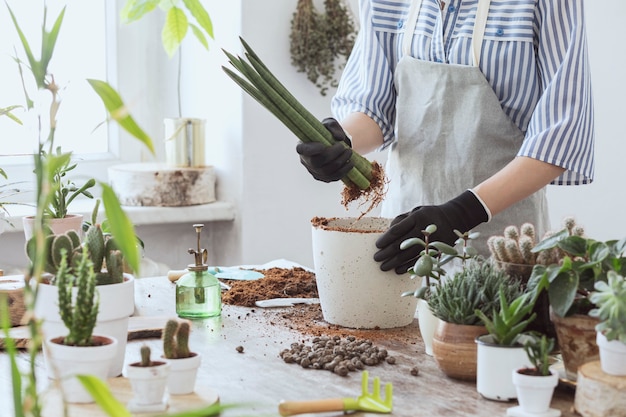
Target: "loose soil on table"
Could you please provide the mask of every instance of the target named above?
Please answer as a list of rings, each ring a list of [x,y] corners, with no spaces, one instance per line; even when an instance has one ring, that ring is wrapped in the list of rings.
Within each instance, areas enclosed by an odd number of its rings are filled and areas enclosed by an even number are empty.
[[[343,337],[354,336],[361,339],[368,339],[374,341],[384,341],[386,345],[391,346],[398,344],[415,344],[417,328],[415,324],[405,327],[393,329],[385,329],[383,333],[378,329],[353,329],[331,324],[324,321],[320,305],[298,304],[292,307],[267,309],[257,308],[261,313],[269,316],[272,325],[280,325],[306,335],[315,336],[338,336]],[[225,304],[249,307],[255,307],[255,301],[264,299],[297,297],[306,298],[318,298],[318,293],[314,273],[299,267],[293,268],[272,268],[258,271],[264,274],[264,278],[250,281],[232,280],[222,280],[232,288],[222,294],[222,300]]]

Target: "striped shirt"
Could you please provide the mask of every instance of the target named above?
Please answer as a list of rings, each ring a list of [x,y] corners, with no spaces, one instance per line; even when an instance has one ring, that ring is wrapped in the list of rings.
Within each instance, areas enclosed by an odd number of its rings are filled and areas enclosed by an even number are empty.
[[[594,115],[582,0],[492,0],[486,28],[479,66],[500,101],[503,110],[524,134],[525,138],[518,154],[562,167],[567,170],[551,184],[568,185],[591,183],[594,171]],[[360,30],[352,53],[344,70],[338,90],[332,101],[332,113],[339,121],[354,111],[365,113],[379,124],[384,136],[383,150],[394,141],[395,101],[394,72],[401,55],[404,26],[410,6],[409,0],[360,0]],[[414,34],[411,55],[417,59],[472,66],[471,39],[478,0],[448,0],[442,12],[438,0],[423,0]]]

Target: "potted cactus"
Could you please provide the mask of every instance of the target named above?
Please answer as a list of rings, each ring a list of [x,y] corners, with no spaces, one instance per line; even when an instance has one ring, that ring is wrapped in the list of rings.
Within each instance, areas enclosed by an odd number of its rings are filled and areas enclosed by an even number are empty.
[[[100,334],[113,336],[118,340],[117,355],[109,374],[110,378],[122,374],[127,337],[129,316],[134,312],[134,277],[130,274],[123,273],[124,259],[113,238],[104,235],[101,226],[94,221],[85,234],[83,242],[76,231],[72,230],[60,235],[50,234],[46,236],[47,255],[44,269],[48,277],[39,284],[39,293],[35,306],[35,313],[40,317],[44,318],[43,331],[49,334],[60,334],[64,330],[56,302],[58,282],[57,275],[65,255],[67,262],[68,273],[75,274],[78,262],[83,256],[87,256],[93,266],[96,285],[100,296],[100,304],[95,331]],[[35,241],[31,239],[27,244],[27,253],[33,258]],[[97,204],[94,216],[97,211]]]
[[[125,376],[129,379],[133,393],[133,397],[128,404],[129,411],[140,412],[153,412],[164,411],[167,407],[166,390],[170,366],[167,361],[151,361],[151,348],[145,344],[140,347],[141,361],[128,364],[125,368]]]
[[[63,323],[67,331],[64,335],[53,333],[47,337],[47,341],[44,345],[44,354],[49,376],[60,379],[67,401],[81,403],[93,402],[93,398],[75,376],[81,374],[94,375],[105,380],[117,351],[117,339],[111,336],[93,335],[99,308],[99,299],[95,281],[96,277],[93,268],[93,264],[84,250],[76,266],[70,268],[66,249],[61,251],[60,266],[56,274],[58,310]]]
[[[189,338],[191,327],[189,321],[183,320],[171,319],[167,321],[163,334],[163,355],[170,364],[170,374],[168,380],[168,390],[171,395],[179,395],[193,393],[195,386],[197,371],[201,362],[201,354],[189,351]]]

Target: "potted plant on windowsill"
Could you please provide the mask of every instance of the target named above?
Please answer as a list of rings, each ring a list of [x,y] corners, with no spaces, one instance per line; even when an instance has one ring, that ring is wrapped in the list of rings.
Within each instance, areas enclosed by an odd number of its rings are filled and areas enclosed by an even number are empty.
[[[197,371],[201,363],[201,354],[189,351],[189,337],[191,329],[189,321],[184,320],[171,319],[167,321],[163,334],[163,355],[170,365],[170,372],[168,380],[168,390],[171,395],[179,395],[194,393]]]
[[[61,252],[61,264],[56,275],[58,294],[58,310],[68,334],[62,335],[53,333],[47,337],[43,348],[49,376],[60,379],[66,401],[80,403],[93,402],[92,397],[75,377],[79,374],[89,374],[105,380],[117,351],[117,339],[113,337],[93,334],[99,309],[99,297],[96,288],[96,275],[86,250],[83,251],[77,266],[71,269],[68,263],[67,250]]]
[[[522,367],[513,371],[512,381],[516,389],[519,406],[507,408],[507,416],[516,417],[523,417],[535,415],[550,417],[557,417],[561,415],[560,410],[550,409],[550,405],[554,390],[558,383],[558,372],[550,369],[551,364],[550,355],[555,345],[555,340],[544,335],[540,337],[535,335],[524,343],[524,349],[533,367]]]
[[[626,279],[614,271],[608,271],[608,282],[601,281],[595,282],[595,289],[590,296],[590,300],[596,307],[589,312],[590,316],[598,318],[600,322],[596,325],[597,339],[599,350],[601,367],[602,371],[608,374],[618,376],[626,376]]]
[[[530,281],[534,287],[547,289],[551,308],[551,318],[555,325],[558,343],[560,347],[567,378],[575,381],[577,372],[579,366],[589,361],[598,359],[599,355],[596,339],[595,327],[598,323],[598,319],[587,314],[594,307],[589,298],[597,282],[606,282],[609,271],[614,271],[622,276],[626,274],[626,237],[619,240],[598,241],[592,238],[576,235],[566,228],[545,239],[532,249],[538,253],[548,250],[559,250],[563,255],[560,262],[547,265],[535,265]]]
[[[166,161],[169,165],[187,167],[201,167],[205,165],[205,119],[184,117],[182,110],[181,85],[182,65],[182,42],[190,31],[205,49],[209,49],[208,38],[214,39],[213,25],[209,14],[199,0],[186,0],[182,2],[154,0],[127,0],[121,12],[121,19],[123,23],[130,23],[139,20],[147,14],[159,10],[165,14],[165,20],[161,34],[161,43],[170,59],[178,52],[177,85],[177,100],[178,116],[174,118],[168,118],[164,120],[166,148]]]
[[[500,305],[493,309],[490,317],[481,310],[476,310],[476,315],[481,319],[489,333],[477,337],[477,391],[485,398],[501,401],[509,401],[516,398],[516,391],[511,379],[511,373],[518,368],[531,365],[524,349],[524,343],[529,337],[523,333],[528,325],[535,319],[536,314],[532,312],[536,299],[536,292],[527,291],[522,293],[512,301],[507,300],[504,286],[500,286],[498,295]]]

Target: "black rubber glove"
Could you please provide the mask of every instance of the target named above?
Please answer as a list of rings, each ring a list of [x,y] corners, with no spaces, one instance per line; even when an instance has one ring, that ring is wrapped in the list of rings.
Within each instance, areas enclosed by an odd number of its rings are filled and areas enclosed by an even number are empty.
[[[338,122],[333,118],[326,118],[322,122],[326,129],[330,131],[333,137],[337,142],[330,147],[316,142],[302,142],[298,143],[296,150],[300,157],[301,162],[312,175],[316,179],[325,182],[331,182],[339,180],[345,176],[353,168],[354,164],[350,160],[352,153],[351,142]]]
[[[463,233],[467,232],[482,223],[488,221],[488,214],[480,201],[471,191],[467,190],[465,192],[453,199],[441,205],[415,207],[411,212],[402,214],[396,217],[392,222],[389,229],[376,241],[376,245],[379,249],[374,255],[374,260],[381,263],[380,268],[384,271],[395,269],[397,274],[403,274],[414,265],[416,257],[424,248],[420,245],[415,245],[404,250],[400,250],[400,245],[404,240],[414,237],[424,238],[422,231],[429,225],[433,224],[437,226],[437,230],[433,235],[432,241],[438,241],[453,245],[459,237],[454,233],[455,229]]]

